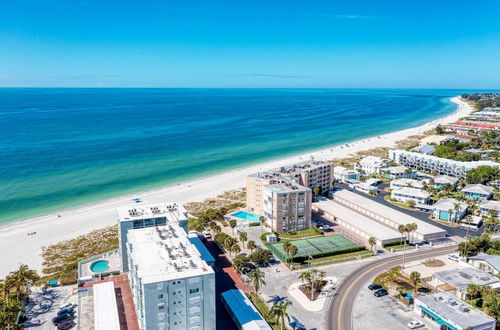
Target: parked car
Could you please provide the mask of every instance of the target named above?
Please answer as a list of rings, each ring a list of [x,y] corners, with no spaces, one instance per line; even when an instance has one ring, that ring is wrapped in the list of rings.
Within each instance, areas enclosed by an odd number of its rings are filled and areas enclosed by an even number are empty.
[[[408,328],[413,329],[421,328],[421,327],[425,326],[425,324],[421,322],[416,320],[413,320],[408,323]]]
[[[431,291],[431,290],[425,287],[419,287],[417,290],[418,292],[423,293],[427,293]]]
[[[368,288],[370,290],[375,290],[382,289],[382,285],[374,283],[373,283],[369,285]]]
[[[458,262],[460,260],[458,255],[456,254],[450,254],[449,256],[448,254],[448,259],[453,261]]]
[[[388,295],[388,291],[385,289],[380,289],[374,292],[374,296],[378,297],[382,297],[383,296]]]
[[[73,314],[75,313],[74,308],[64,308],[66,309],[62,309],[58,311],[57,315],[68,314]]]
[[[75,315],[73,314],[62,314],[57,316],[52,319],[53,324],[56,326],[64,321],[69,320],[71,320],[75,318]]]
[[[212,238],[212,234],[211,236],[210,232],[206,231],[203,231],[203,236],[205,239]]]
[[[60,310],[68,308],[74,308],[78,305],[77,304],[69,302],[69,303],[64,304],[60,306],[59,307]]]
[[[67,320],[62,322],[57,326],[58,330],[66,330],[71,328],[75,326],[77,324],[72,320]]]

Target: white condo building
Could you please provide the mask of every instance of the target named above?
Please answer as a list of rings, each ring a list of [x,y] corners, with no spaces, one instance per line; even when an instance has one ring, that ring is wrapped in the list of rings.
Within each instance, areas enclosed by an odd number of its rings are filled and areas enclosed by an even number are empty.
[[[190,243],[184,230],[176,223],[168,223],[164,226],[149,227],[129,231],[127,235],[126,254],[130,266],[129,277],[140,329],[163,330],[169,329],[184,330],[205,330],[215,329],[215,275],[213,269],[202,259],[198,250]]]
[[[174,223],[179,225],[187,234],[188,214],[186,210],[182,205],[175,203],[160,203],[158,204],[148,204],[150,205],[135,204],[132,206],[119,208],[118,211],[120,250],[122,258],[123,271],[125,272],[129,269],[125,251],[126,251],[127,235],[130,230],[140,229],[150,227],[161,226]]]
[[[364,171],[364,173],[369,175],[372,174],[379,174],[382,168],[384,168],[388,166],[388,162],[384,159],[380,157],[372,156],[367,156],[359,161],[355,166],[355,169]]]
[[[419,169],[430,172],[435,172],[442,175],[448,175],[461,178],[465,178],[468,171],[482,165],[498,168],[500,164],[490,161],[470,161],[472,162],[457,161],[419,153],[411,152],[403,150],[389,150],[389,158],[399,164],[412,168]]]

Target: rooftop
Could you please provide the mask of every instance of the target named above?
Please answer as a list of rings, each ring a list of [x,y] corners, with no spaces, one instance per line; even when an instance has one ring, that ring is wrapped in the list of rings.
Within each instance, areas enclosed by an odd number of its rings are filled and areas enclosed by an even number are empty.
[[[266,330],[271,328],[263,318],[259,312],[242,291],[234,289],[223,292],[221,295],[224,300],[226,304],[231,310],[234,316],[242,327],[248,324],[244,329]]]
[[[384,242],[387,241],[396,240],[401,238],[401,234],[395,230],[378,222],[339,203],[322,197],[319,202],[314,203],[314,205],[325,212],[329,213],[358,229]]]
[[[145,284],[167,281],[172,279],[204,275],[213,272],[212,268],[201,258],[201,254],[189,240],[186,233],[175,223],[171,223],[164,226],[151,227],[129,231],[127,235],[129,244],[132,245],[132,249],[131,256],[138,275]]]
[[[482,208],[490,210],[495,210],[498,212],[500,212],[500,201],[490,200],[485,200],[480,203],[479,202],[479,207]]]
[[[500,255],[491,255],[484,253],[479,253],[478,255],[470,257],[469,259],[476,260],[483,260],[490,264],[491,266],[500,271]]]
[[[288,180],[302,173],[306,172],[311,169],[319,168],[325,166],[330,166],[333,164],[326,161],[308,160],[281,167],[272,169],[262,172],[255,173],[250,175],[250,177],[272,180],[286,179]]]
[[[466,268],[447,270],[443,271],[434,273],[433,277],[438,279],[446,283],[451,285],[461,291],[466,289],[467,285],[471,284],[482,285],[491,285],[500,282],[496,277],[484,271],[474,268],[470,267]]]
[[[390,219],[393,223],[407,225],[405,224],[416,223],[418,226],[417,233],[425,235],[436,233],[444,233],[445,231],[433,225],[394,209],[380,203],[371,199],[352,192],[345,189],[334,191],[333,195],[349,201],[354,204],[369,210],[385,218]]]
[[[459,206],[459,211],[462,212],[466,210],[468,206],[466,203],[456,200],[458,199],[450,198],[442,198],[433,205],[433,208],[436,209],[446,211],[451,210],[455,211],[455,205],[458,204]]]
[[[413,179],[401,178],[400,179],[396,179],[392,181],[391,180],[391,184],[395,185],[410,186],[414,188],[423,188],[423,184],[417,180]]]
[[[476,193],[481,194],[489,194],[493,193],[493,188],[485,185],[479,184],[467,184],[462,190],[462,192]]]
[[[493,322],[494,319],[464,302],[460,300],[455,296],[448,292],[439,292],[431,295],[419,296],[417,299],[416,306],[420,302],[424,304],[434,312],[435,312],[440,316],[458,325],[463,329],[474,328],[478,325]]]
[[[358,174],[359,172],[355,170],[340,166],[335,166],[334,169],[334,173],[351,174]]]
[[[114,282],[104,282],[93,286],[94,314],[94,329],[99,330],[120,330],[120,324],[115,293]]]
[[[430,193],[424,190],[419,189],[410,187],[400,187],[402,188],[397,188],[392,191],[397,194],[401,194],[407,196],[424,198],[428,198],[430,197]]]
[[[284,182],[280,183],[273,184],[267,185],[265,185],[264,188],[273,192],[278,193],[286,193],[292,191],[302,192],[311,191],[311,189],[295,183],[289,182]]]
[[[388,172],[392,174],[393,174],[405,173],[408,169],[407,167],[403,166],[391,166],[393,167],[388,167],[382,170],[385,172]]]
[[[435,183],[444,184],[448,183],[453,185],[457,183],[459,179],[458,178],[446,175],[439,175],[434,178],[434,181]]]
[[[363,166],[376,167],[385,166],[387,162],[386,161],[386,160],[380,157],[374,156],[369,156],[365,157],[359,161],[359,165]]]
[[[140,204],[134,204],[133,206],[123,207],[118,209],[119,222],[126,221],[136,220],[166,217],[168,222],[176,222],[180,220],[187,220],[187,212],[185,208],[181,205],[176,203],[161,203],[157,204],[144,205]]]
[[[435,149],[436,148],[432,145],[423,145],[416,147],[412,149],[411,150],[415,152],[419,152],[425,154],[430,154],[434,153]]]

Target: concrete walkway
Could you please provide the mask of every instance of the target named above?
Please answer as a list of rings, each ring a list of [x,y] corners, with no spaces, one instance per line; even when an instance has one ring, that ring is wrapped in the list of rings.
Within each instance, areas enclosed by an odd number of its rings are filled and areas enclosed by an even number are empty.
[[[328,297],[332,295],[334,291],[335,287],[338,282],[338,279],[334,277],[327,277],[324,279],[328,281],[327,285],[322,289],[318,298],[312,301],[298,288],[303,283],[297,282],[290,286],[288,292],[303,308],[309,311],[318,312],[323,310],[325,304]]]

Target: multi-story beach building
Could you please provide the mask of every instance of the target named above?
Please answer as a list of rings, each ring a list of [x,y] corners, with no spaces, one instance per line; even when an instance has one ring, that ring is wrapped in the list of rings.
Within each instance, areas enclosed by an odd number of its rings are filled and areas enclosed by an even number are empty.
[[[127,233],[131,230],[159,226],[163,226],[168,223],[172,224],[173,223],[177,224],[187,233],[188,219],[188,214],[186,210],[182,205],[174,203],[164,203],[160,204],[156,204],[146,205],[138,204],[128,207],[118,208],[118,214],[120,247],[120,252],[122,259],[123,271],[125,272],[129,270],[126,254]]]
[[[389,155],[390,159],[402,165],[412,168],[420,169],[425,171],[438,173],[438,174],[454,176],[461,178],[465,178],[468,171],[482,165],[498,168],[500,164],[490,161],[473,161],[469,162],[457,161],[424,154],[411,152],[403,150],[390,150]]]
[[[249,175],[246,180],[246,194],[247,208],[249,211],[259,215],[264,215],[264,187],[270,185],[284,183],[295,184],[311,190],[318,187],[322,192],[326,192],[332,189],[333,185],[333,164],[329,162],[310,160],[291,165]]]
[[[263,186],[263,214],[273,231],[280,233],[292,230],[298,230],[309,229],[311,225],[311,209],[312,193],[311,189],[294,183],[285,182]]]
[[[212,268],[201,258],[201,254],[189,241],[186,232],[175,222],[160,226],[143,228],[129,231],[127,235],[126,256],[130,265],[129,278],[140,328],[149,330],[184,329],[195,330],[215,329],[215,274]]]
[[[340,166],[335,166],[334,169],[333,176],[334,174],[334,179],[344,183],[347,182],[352,181],[356,181],[360,179],[360,174],[358,171],[350,169]]]

